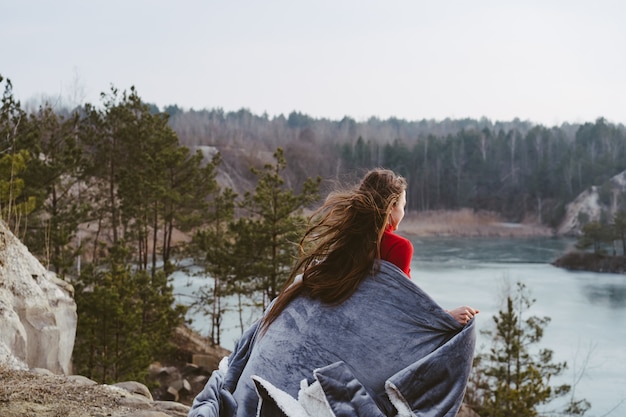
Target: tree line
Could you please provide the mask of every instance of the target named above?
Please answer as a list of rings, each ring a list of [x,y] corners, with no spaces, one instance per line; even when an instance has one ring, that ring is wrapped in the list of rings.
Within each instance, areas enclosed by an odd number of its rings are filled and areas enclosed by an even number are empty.
[[[449,128],[450,120],[439,124],[368,120],[367,124],[398,137],[385,145],[364,134],[358,123],[348,119],[337,122],[314,120],[298,113],[272,120],[243,111],[236,113],[200,112],[216,123],[208,138],[197,128],[198,143],[184,145],[176,117],[189,116],[190,112],[161,111],[143,102],[134,88],[121,92],[115,88],[101,95],[101,106],[86,104],[72,111],[60,111],[47,104],[27,113],[13,95],[11,81],[0,78],[4,88],[0,113],[0,212],[2,219],[43,264],[74,285],[79,319],[73,358],[76,372],[105,383],[128,379],[144,380],[149,364],[170,354],[173,330],[183,323],[187,308],[204,308],[211,320],[210,340],[219,345],[225,297],[235,294],[242,303],[259,301],[261,309],[277,295],[289,273],[306,220],[305,211],[314,207],[324,193],[325,179],[343,179],[376,165],[394,169],[409,178],[414,209],[451,208],[475,201],[477,209],[495,209],[521,216],[511,208],[473,198],[498,183],[503,194],[534,184],[537,204],[548,208],[557,197],[542,188],[551,182],[539,175],[550,171],[567,144],[594,149],[594,162],[574,164],[580,176],[568,177],[573,190],[588,180],[583,173],[613,176],[605,169],[605,147],[622,134],[622,127],[608,125],[603,119],[577,128],[573,143],[561,129],[525,126],[524,122],[494,135],[484,119],[479,130],[473,121],[462,121],[459,132],[436,136],[432,131]],[[569,390],[563,386],[552,393],[548,379],[564,370],[565,364],[552,364],[548,354],[532,359],[525,347],[539,340],[546,322],[531,319],[526,330],[510,299],[508,308],[493,319],[499,326],[492,338],[498,348],[476,365],[485,375],[470,385],[473,404],[491,412],[523,402],[530,411]],[[176,305],[170,278],[186,258],[208,279],[192,305]],[[345,132],[335,143],[321,141],[320,126],[326,126],[330,136],[334,126]],[[258,121],[276,141],[266,143],[252,133]],[[402,133],[431,126],[431,133],[403,140]],[[543,171],[532,172],[531,150],[541,156]],[[520,393],[530,375],[537,389]],[[498,356],[501,346],[514,350],[509,357]],[[508,370],[506,387],[500,384],[502,369]],[[579,410],[570,414],[584,414],[585,403],[573,403]],[[590,132],[608,133],[597,140]],[[516,372],[510,373],[512,360],[517,362]]]
[[[287,181],[296,188],[309,176],[319,176],[325,179],[353,179],[369,168],[385,166],[405,176],[408,181],[407,209],[412,211],[464,208],[493,211],[502,214],[508,221],[520,221],[528,217],[555,228],[563,218],[566,204],[591,185],[599,185],[626,169],[626,131],[623,125],[615,125],[602,118],[592,122],[548,127],[518,120],[507,122],[492,122],[488,119],[434,120],[409,121],[393,118],[382,120],[374,118],[359,122],[347,117],[339,121],[312,118],[297,112],[270,118],[266,115],[255,115],[244,109],[234,112],[225,112],[220,109],[195,111],[169,106],[163,110],[170,114],[170,124],[186,147],[213,146],[220,150],[226,163],[224,170],[231,172],[245,172],[240,163],[249,164],[250,156],[281,147],[292,164],[286,174]]]

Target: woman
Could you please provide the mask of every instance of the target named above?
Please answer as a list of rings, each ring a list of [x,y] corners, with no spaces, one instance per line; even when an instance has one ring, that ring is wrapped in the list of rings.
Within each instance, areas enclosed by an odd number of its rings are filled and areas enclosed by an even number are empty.
[[[406,180],[392,171],[384,169],[373,169],[366,174],[356,189],[330,194],[323,205],[312,217],[312,222],[299,245],[303,249],[299,260],[292,272],[287,285],[263,320],[263,328],[267,327],[295,297],[303,293],[329,304],[340,303],[350,296],[366,276],[376,268],[378,259],[389,260],[410,276],[410,263],[413,253],[413,246],[409,240],[393,233],[403,219],[406,202]],[[448,312],[461,324],[465,324],[480,311],[464,306]],[[292,285],[293,279],[302,273],[302,280]]]
[[[405,179],[389,170],[377,169],[373,169],[363,179],[359,188],[360,192],[370,192],[379,194],[389,200],[391,204],[387,221],[383,233],[380,244],[380,259],[388,261],[397,266],[410,278],[410,264],[413,254],[413,244],[407,239],[394,233],[397,229],[405,214],[406,198],[406,190],[407,184]]]
[[[209,410],[218,409],[222,416],[276,416],[325,415],[318,407],[327,407],[327,415],[393,416],[397,415],[454,416],[460,405],[472,361],[474,345],[473,322],[466,326],[478,311],[466,306],[447,312],[408,279],[408,249],[394,250],[393,242],[385,233],[399,224],[404,214],[406,181],[389,170],[376,169],[367,173],[359,185],[353,189],[331,193],[314,215],[300,243],[301,253],[286,286],[269,308],[263,319],[243,336],[228,361],[228,368],[215,373],[194,402],[189,416],[212,416]],[[399,268],[386,260],[399,260]]]

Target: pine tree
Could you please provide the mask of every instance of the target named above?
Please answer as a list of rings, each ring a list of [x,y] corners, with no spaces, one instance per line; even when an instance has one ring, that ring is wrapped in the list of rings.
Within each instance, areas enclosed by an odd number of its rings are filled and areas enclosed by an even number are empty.
[[[172,347],[171,342],[174,329],[183,322],[185,309],[181,307],[172,308],[174,299],[166,277],[162,272],[152,276],[144,270],[138,270],[131,267],[129,249],[119,243],[111,248],[104,264],[99,265],[91,264],[84,268],[79,281],[75,283],[75,297],[77,305],[78,321],[76,340],[73,357],[75,367],[77,372],[102,383],[109,383],[130,380],[146,381],[148,367],[152,362],[165,357]]]
[[[232,189],[228,188],[223,190],[218,189],[216,194],[207,206],[206,215],[203,226],[195,232],[188,250],[195,261],[194,264],[202,266],[202,270],[199,274],[205,276],[210,284],[203,286],[193,303],[193,307],[205,312],[211,319],[210,337],[212,342],[217,345],[221,344],[221,331],[222,317],[227,308],[223,304],[223,298],[233,293],[234,267],[234,258],[233,254],[234,238],[233,230],[231,226],[234,220],[235,202],[237,195]]]
[[[518,282],[516,294],[507,296],[506,307],[493,317],[495,328],[481,332],[491,338],[492,346],[488,352],[477,355],[466,395],[466,401],[480,416],[499,417],[531,417],[540,415],[539,407],[568,394],[571,390],[571,386],[564,384],[556,386],[549,385],[551,378],[558,376],[567,368],[566,362],[554,363],[552,349],[532,349],[542,339],[544,331],[550,320],[549,318],[533,316],[523,319],[524,315],[534,302],[530,297],[524,284]],[[562,414],[568,415],[583,415],[590,406],[585,400],[575,401],[572,397]]]
[[[251,168],[258,180],[254,193],[247,192],[240,206],[250,213],[249,217],[240,219],[240,224],[236,226],[240,232],[238,252],[248,259],[242,260],[245,266],[240,266],[240,278],[246,277],[255,282],[255,288],[263,293],[264,297],[263,305],[275,298],[287,279],[298,252],[298,242],[306,223],[302,213],[305,207],[319,198],[318,192],[321,179],[308,179],[299,194],[285,187],[282,171],[288,166],[282,150],[278,148],[274,154],[275,164],[266,164],[262,170]]]
[[[142,102],[135,89],[131,88],[130,93],[120,93],[113,88],[108,95],[103,95],[104,107],[100,109],[87,106],[87,116],[82,126],[82,142],[87,154],[86,172],[92,177],[92,218],[98,226],[94,243],[93,260],[98,260],[98,241],[107,241],[114,245],[121,240],[134,245],[133,260],[137,267],[155,274],[161,263],[169,275],[174,270],[170,262],[175,249],[174,234],[175,230],[189,231],[202,222],[201,214],[207,199],[216,190],[215,171],[216,161],[206,163],[201,152],[193,153],[186,147],[180,145],[177,136],[168,124],[167,114],[153,113],[150,106]]]
[[[615,213],[613,221],[613,226],[616,238],[621,242],[622,246],[622,256],[626,256],[626,210],[620,209]]]
[[[83,181],[81,168],[82,160],[82,153],[77,140],[77,132],[80,121],[77,112],[65,118],[57,113],[48,105],[44,105],[37,112],[30,115],[30,126],[27,145],[31,156],[31,161],[25,174],[25,180],[29,184],[28,194],[37,197],[37,206],[29,220],[29,232],[24,241],[31,251],[44,261],[45,265],[61,276],[71,273],[75,260],[81,249],[77,237],[79,224],[85,221],[88,208],[80,198]]]
[[[150,107],[142,102],[135,90],[120,95],[113,88],[110,95],[102,95],[105,100],[103,109],[88,107],[81,131],[81,141],[86,153],[85,171],[92,177],[89,197],[92,203],[92,215],[98,226],[94,240],[92,262],[75,284],[79,318],[75,354],[78,365],[99,380],[106,381],[142,376],[151,361],[161,359],[169,348],[175,328],[183,322],[185,309],[175,305],[169,277],[173,270],[170,260],[173,250],[173,235],[176,228],[187,229],[198,223],[206,198],[215,188],[214,163],[204,163],[201,153],[191,154],[188,148],[179,146],[176,135],[167,124],[165,115],[153,114]]]
[[[603,243],[610,242],[612,241],[612,231],[610,227],[601,223],[598,221],[593,221],[586,224],[582,227],[582,236],[577,240],[576,247],[579,249],[586,249],[593,246],[593,252],[597,254],[603,252]]]
[[[30,157],[26,150],[17,151],[19,152],[6,154],[0,157],[0,215],[5,222],[11,229],[13,233],[22,238],[26,235],[27,228],[26,223],[26,219],[29,214],[35,210],[36,204],[36,197],[25,195],[24,191],[26,184],[23,176],[28,164]]]
[[[0,216],[14,234],[22,240],[27,234],[27,216],[34,211],[37,203],[36,197],[26,192],[29,185],[24,178],[28,165],[32,160],[30,153],[21,143],[25,133],[28,129],[28,121],[25,113],[21,108],[20,104],[13,95],[13,88],[10,80],[5,80],[0,74],[0,85],[4,83],[4,89],[0,103]]]

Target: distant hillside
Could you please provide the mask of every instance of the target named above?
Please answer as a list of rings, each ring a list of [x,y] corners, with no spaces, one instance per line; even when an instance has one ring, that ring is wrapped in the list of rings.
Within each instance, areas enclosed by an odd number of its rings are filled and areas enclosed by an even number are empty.
[[[335,187],[336,182],[355,183],[367,169],[375,167],[389,168],[408,178],[407,209],[411,211],[451,210],[467,209],[498,213],[506,221],[516,223],[525,222],[529,219],[556,229],[561,227],[566,214],[566,206],[586,190],[605,182],[626,169],[626,128],[622,125],[614,125],[601,118],[593,122],[547,127],[516,119],[508,122],[470,119],[420,120],[414,121],[391,118],[384,120],[373,117],[359,122],[348,117],[339,120],[316,119],[297,112],[270,118],[266,115],[256,115],[244,109],[236,112],[225,112],[221,109],[183,111],[175,106],[164,110],[170,115],[169,124],[177,134],[182,145],[195,149],[210,149],[221,154],[223,162],[219,168],[218,181],[241,195],[254,186],[255,177],[250,173],[250,167],[259,167],[270,161],[276,148],[282,147],[288,166],[283,175],[287,186],[299,190],[307,178],[319,176],[324,180],[322,194]]]

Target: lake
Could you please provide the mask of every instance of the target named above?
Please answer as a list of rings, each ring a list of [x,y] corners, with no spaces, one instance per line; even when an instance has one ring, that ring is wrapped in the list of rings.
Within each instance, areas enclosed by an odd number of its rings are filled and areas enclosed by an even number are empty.
[[[486,329],[493,325],[493,318],[503,306],[508,290],[514,291],[517,281],[525,284],[535,302],[525,316],[546,316],[552,318],[538,347],[554,350],[554,362],[567,361],[568,369],[553,384],[567,383],[575,386],[575,398],[586,398],[593,405],[586,416],[626,416],[626,275],[566,271],[549,264],[574,244],[573,240],[549,238],[438,238],[411,238],[415,248],[411,269],[412,279],[445,308],[469,305],[481,311],[476,320],[478,329]],[[181,302],[188,302],[187,295],[193,294],[207,279],[177,273],[174,278],[174,286]],[[221,345],[231,350],[239,335],[238,318],[233,312],[225,318]],[[208,334],[208,318],[194,313],[192,327],[204,335]],[[489,338],[477,333],[477,351],[485,351],[489,346]],[[245,320],[247,325],[258,317],[259,311],[248,311]]]
[[[467,304],[482,311],[477,317],[478,330],[489,328],[493,323],[493,317],[504,307],[507,291],[514,290],[517,282],[523,282],[536,301],[524,316],[546,316],[552,318],[538,347],[553,349],[555,362],[567,361],[568,369],[554,382],[574,384],[575,378],[584,372],[575,389],[576,398],[586,398],[592,406],[587,416],[621,416],[626,415],[626,302],[626,275],[583,272],[573,272],[554,267],[550,263],[568,249],[575,242],[565,239],[538,238],[516,239],[480,239],[436,238],[420,239],[414,238],[415,255],[412,264],[412,278],[446,309]],[[489,346],[489,338],[478,333],[477,350],[486,350]]]

